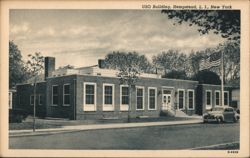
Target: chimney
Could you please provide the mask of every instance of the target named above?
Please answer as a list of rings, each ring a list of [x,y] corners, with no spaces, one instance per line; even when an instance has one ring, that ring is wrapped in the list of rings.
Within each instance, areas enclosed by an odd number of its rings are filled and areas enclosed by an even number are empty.
[[[105,61],[106,60],[100,59],[98,61],[98,67],[102,69],[106,67]]]
[[[45,80],[49,77],[53,76],[52,75],[52,73],[55,69],[55,58],[53,57],[45,57]]]

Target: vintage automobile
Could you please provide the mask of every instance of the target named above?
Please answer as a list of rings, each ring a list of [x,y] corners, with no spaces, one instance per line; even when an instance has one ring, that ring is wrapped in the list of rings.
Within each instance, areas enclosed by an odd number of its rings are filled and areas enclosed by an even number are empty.
[[[205,123],[211,121],[215,121],[219,123],[224,122],[236,122],[240,119],[240,115],[231,107],[226,106],[224,107],[216,107],[212,109],[213,110],[208,112],[204,114],[203,115],[203,122]]]

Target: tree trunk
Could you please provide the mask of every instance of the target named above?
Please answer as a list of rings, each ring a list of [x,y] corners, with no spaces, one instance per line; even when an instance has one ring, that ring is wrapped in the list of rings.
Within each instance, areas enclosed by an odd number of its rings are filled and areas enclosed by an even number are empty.
[[[35,132],[35,124],[36,110],[36,80],[34,83],[34,92],[33,96],[34,94],[34,99],[33,112],[33,132]]]
[[[130,123],[130,116],[131,102],[131,85],[129,85],[129,100],[128,111],[128,115],[127,122]]]

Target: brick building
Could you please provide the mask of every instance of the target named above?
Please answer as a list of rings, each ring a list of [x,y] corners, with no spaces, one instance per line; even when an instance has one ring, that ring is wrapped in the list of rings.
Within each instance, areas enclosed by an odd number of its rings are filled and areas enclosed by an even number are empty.
[[[56,117],[74,119],[97,119],[114,117],[118,118],[127,117],[128,113],[128,104],[130,98],[127,85],[121,85],[116,70],[111,70],[103,69],[100,61],[98,66],[86,67],[71,69],[59,69],[55,70],[55,58],[49,57],[45,57],[45,77],[44,81],[38,82],[37,89],[36,102],[37,116]],[[216,85],[200,84],[197,81],[161,78],[161,76],[156,74],[141,74],[131,94],[131,104],[130,113],[131,117],[138,117],[143,116],[154,117],[158,117],[162,115],[175,115],[177,111],[188,115],[192,115],[196,114],[201,115],[206,111],[216,106],[220,106],[221,93],[220,86]],[[16,86],[17,92],[17,107],[22,108],[28,111],[32,114],[34,97],[32,93],[33,92],[33,88],[31,84],[20,84]],[[224,102],[225,106],[229,106],[231,104],[232,92],[232,87],[225,87],[224,96]]]

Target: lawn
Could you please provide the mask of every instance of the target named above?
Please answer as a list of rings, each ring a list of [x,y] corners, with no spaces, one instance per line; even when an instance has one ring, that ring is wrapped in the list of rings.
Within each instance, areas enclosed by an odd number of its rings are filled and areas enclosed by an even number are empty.
[[[36,121],[36,129],[56,128],[59,128],[63,126],[81,125],[94,124],[99,124],[118,123],[127,123],[127,119],[109,119],[89,120],[77,120],[57,119],[43,119],[37,118]],[[136,122],[151,122],[170,121],[176,121],[187,120],[191,118],[183,118],[173,117],[167,116],[169,117],[150,118],[131,118],[130,121],[131,123]],[[29,117],[21,123],[9,123],[9,129],[11,130],[15,130],[32,129],[33,127],[33,121],[32,117]]]

